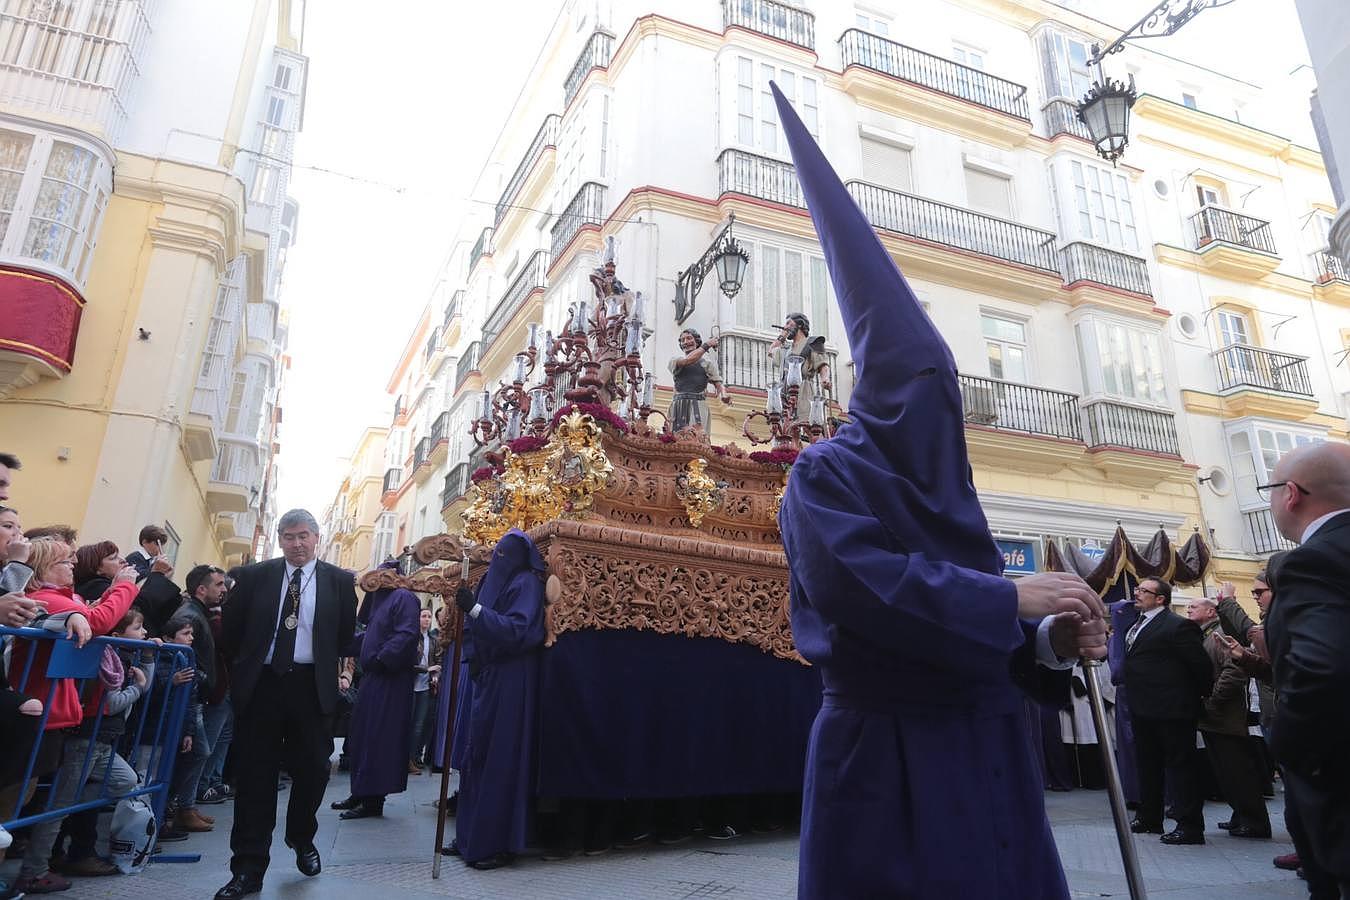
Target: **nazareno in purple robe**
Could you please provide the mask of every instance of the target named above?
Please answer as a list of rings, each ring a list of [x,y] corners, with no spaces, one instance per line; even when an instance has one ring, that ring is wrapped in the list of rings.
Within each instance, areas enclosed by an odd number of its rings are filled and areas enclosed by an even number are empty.
[[[410,736],[408,725],[412,715],[413,689],[418,651],[420,603],[415,593],[401,589],[375,591],[367,595],[357,620],[367,626],[359,641],[358,657],[362,672],[350,726],[351,739],[349,753],[352,795],[361,798],[378,798],[405,791],[407,786]]]
[[[536,782],[539,662],[545,638],[544,561],[528,536],[514,528],[499,541],[478,593],[479,615],[465,620],[472,686],[460,779],[460,795],[456,825],[456,844],[465,863],[474,863],[501,853],[518,853],[527,847]]]
[[[847,424],[831,439],[804,448],[792,469],[778,520],[790,566],[791,622],[797,649],[819,669],[825,694],[809,740],[799,861],[799,898],[930,898],[935,897],[1068,898],[1068,890],[1044,809],[1041,772],[1031,747],[1021,689],[1057,705],[1067,701],[1069,672],[1053,672],[1035,663],[1035,623],[1018,620],[1016,588],[1001,575],[1001,559],[974,490],[965,445],[961,399],[954,359],[866,219],[775,84],[773,93],[801,186],[832,277],[857,370]]]

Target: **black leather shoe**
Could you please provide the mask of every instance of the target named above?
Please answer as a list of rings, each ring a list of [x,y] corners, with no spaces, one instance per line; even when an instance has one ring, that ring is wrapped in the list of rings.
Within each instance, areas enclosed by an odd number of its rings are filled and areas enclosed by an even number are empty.
[[[504,852],[490,856],[484,859],[473,862],[467,862],[468,866],[477,870],[491,870],[507,866],[511,863],[513,859],[512,855]]]
[[[460,852],[458,848],[456,839],[452,841],[441,848],[441,854],[448,856],[461,856]]]
[[[1130,831],[1137,834],[1163,834],[1164,831],[1162,823],[1152,824],[1146,823],[1135,817],[1130,824]]]
[[[1269,827],[1263,829],[1243,824],[1239,824],[1229,829],[1230,836],[1241,838],[1268,839],[1272,837],[1272,833]]]
[[[1231,819],[1227,821],[1222,821],[1217,823],[1217,827],[1222,830],[1229,830],[1235,826]]]
[[[344,811],[354,809],[361,805],[363,801],[359,798],[355,796],[350,796],[343,800],[333,802],[330,806],[331,809]]]
[[[1179,829],[1163,834],[1160,838],[1161,843],[1172,845],[1203,845],[1205,841],[1203,834],[1199,833],[1185,832]]]
[[[383,806],[366,803],[361,803],[353,808],[350,808],[340,814],[340,820],[352,820],[373,817],[382,817],[383,813]]]
[[[262,878],[256,875],[236,874],[228,883],[216,892],[214,896],[215,900],[234,900],[260,892],[263,884]]]
[[[293,844],[290,840],[286,840],[286,846],[293,849],[296,855],[296,864],[297,870],[307,877],[317,876],[321,871],[321,860],[317,849],[312,843],[299,847]]]

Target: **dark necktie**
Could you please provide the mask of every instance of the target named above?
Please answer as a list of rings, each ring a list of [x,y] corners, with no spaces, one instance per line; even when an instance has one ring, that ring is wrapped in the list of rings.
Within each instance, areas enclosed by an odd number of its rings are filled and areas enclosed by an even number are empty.
[[[270,667],[278,674],[285,674],[290,668],[293,661],[297,627],[288,627],[288,620],[294,626],[298,621],[301,596],[303,570],[298,568],[292,574],[277,626],[273,651]]]

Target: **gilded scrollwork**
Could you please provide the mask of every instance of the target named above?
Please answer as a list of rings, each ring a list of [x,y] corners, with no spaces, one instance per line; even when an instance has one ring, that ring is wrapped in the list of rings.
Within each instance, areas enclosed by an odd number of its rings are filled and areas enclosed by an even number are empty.
[[[587,517],[592,509],[595,495],[609,485],[614,469],[605,452],[602,440],[602,433],[594,418],[574,410],[559,422],[546,452],[547,456],[544,467],[549,485],[557,497],[561,515],[567,518],[580,519]]]
[[[723,504],[726,482],[715,479],[706,472],[708,464],[706,459],[699,457],[689,461],[682,472],[678,473],[675,478],[675,494],[682,502],[690,523],[695,528],[700,527],[705,516]]]

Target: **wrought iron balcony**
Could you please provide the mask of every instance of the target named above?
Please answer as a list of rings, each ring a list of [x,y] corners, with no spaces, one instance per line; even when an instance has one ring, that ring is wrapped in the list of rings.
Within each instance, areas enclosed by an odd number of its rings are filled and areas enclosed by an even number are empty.
[[[429,439],[433,448],[437,444],[448,440],[449,409],[441,413],[434,421],[429,434]]]
[[[794,207],[805,208],[805,204],[794,168],[791,164],[735,149],[726,149],[719,156],[719,194],[738,193],[767,200]]]
[[[1092,140],[1090,133],[1077,115],[1077,106],[1070,101],[1063,99],[1052,99],[1042,108],[1046,119],[1047,135],[1052,138],[1059,134],[1069,134],[1088,141]]]
[[[490,347],[497,336],[535,291],[541,291],[547,286],[546,275],[549,257],[543,250],[534,252],[517,274],[489,315],[483,326],[484,346]]]
[[[447,508],[457,500],[467,495],[471,486],[470,477],[472,473],[468,462],[461,462],[452,468],[446,476],[442,493],[443,509]]]
[[[1075,242],[1062,247],[1059,253],[1064,283],[1071,286],[1080,282],[1092,282],[1148,296],[1152,295],[1146,263],[1144,259],[1087,243]]]
[[[942,57],[936,56],[859,29],[847,29],[839,39],[842,67],[859,66],[1029,122],[1030,116],[1026,87]]]
[[[1314,396],[1307,366],[1307,357],[1281,353],[1243,344],[1230,344],[1213,353],[1221,392],[1249,388],[1256,388],[1292,394],[1310,398]]]
[[[439,347],[441,334],[439,327],[433,329],[431,334],[428,339],[424,348],[424,360],[429,360]]]
[[[430,437],[424,437],[419,440],[414,449],[413,460],[413,467],[414,471],[419,468],[427,462],[433,442]]]
[[[1058,274],[1059,268],[1054,245],[1057,239],[1054,233],[859,181],[849,181],[846,187],[875,228],[959,248],[990,257]]]
[[[1315,254],[1318,271],[1317,282],[1326,283],[1333,281],[1338,281],[1350,283],[1350,268],[1336,256],[1327,251],[1323,251]]]
[[[591,35],[566,79],[564,85],[564,109],[569,105],[576,95],[589,72],[595,68],[607,68],[612,57],[614,36],[606,31],[596,31]]]
[[[382,487],[382,493],[386,494],[397,491],[402,481],[402,468],[394,467],[386,470],[383,478]]]
[[[522,188],[539,159],[547,149],[555,147],[561,118],[556,114],[548,114],[519,163],[499,198],[495,208],[494,227],[499,224]]]
[[[733,26],[742,28],[811,50],[815,50],[814,15],[805,10],[773,0],[722,0],[724,31]]]
[[[1082,402],[1088,446],[1093,448],[1112,447],[1140,450],[1159,454],[1180,457],[1180,449],[1174,414],[1169,411],[1146,408],[1111,400],[1102,399]]]
[[[779,376],[774,370],[769,352],[772,339],[738,334],[723,334],[716,349],[719,370],[726,386],[765,391]],[[831,377],[831,389],[826,392],[829,399],[837,401],[837,384],[839,373],[836,351],[827,351]]]
[[[577,194],[573,197],[552,228],[549,254],[551,259],[556,259],[585,225],[601,225],[605,188],[596,182],[587,182],[581,186]]]
[[[478,341],[474,341],[467,347],[457,363],[456,372],[455,391],[457,392],[472,372],[478,371],[482,350],[482,344]]]
[[[1003,430],[1081,441],[1082,435],[1077,395],[982,377],[959,375],[964,417],[966,423]]]
[[[1215,206],[1207,205],[1190,217],[1190,221],[1196,249],[1200,249],[1213,242],[1221,242],[1272,255],[1277,253],[1269,222]]]
[[[457,290],[452,296],[446,308],[441,331],[442,335],[448,335],[450,330],[450,324],[454,318],[460,314],[466,291],[462,290]]]
[[[469,272],[471,273],[481,258],[492,253],[492,235],[493,231],[491,227],[484,228],[471,251],[469,259]]]
[[[1254,554],[1266,554],[1293,549],[1295,544],[1281,535],[1268,508],[1263,508],[1243,513],[1250,549]]]

